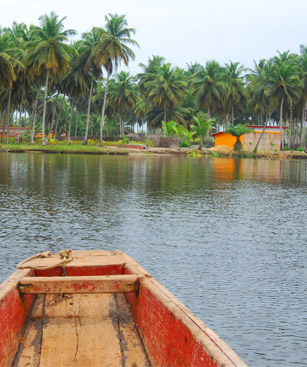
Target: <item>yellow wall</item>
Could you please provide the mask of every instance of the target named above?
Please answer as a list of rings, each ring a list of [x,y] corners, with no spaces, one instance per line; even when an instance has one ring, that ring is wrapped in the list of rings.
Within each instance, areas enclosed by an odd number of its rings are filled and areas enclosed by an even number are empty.
[[[224,145],[231,147],[233,149],[236,142],[237,138],[233,136],[229,133],[224,133],[215,136],[215,146]],[[240,140],[243,145],[243,139],[244,135],[240,137]]]

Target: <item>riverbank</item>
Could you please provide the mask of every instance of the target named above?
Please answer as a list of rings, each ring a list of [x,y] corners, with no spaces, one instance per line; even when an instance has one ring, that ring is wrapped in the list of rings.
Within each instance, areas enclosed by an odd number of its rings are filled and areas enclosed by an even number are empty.
[[[0,143],[0,152],[4,152],[23,153],[27,152],[42,153],[48,153],[71,154],[89,154],[122,155],[128,155],[129,151],[126,149],[115,147],[100,147],[92,145],[71,145],[63,144],[51,145],[42,146],[44,145],[34,144],[35,145],[20,143],[22,144],[13,144],[15,143],[8,144],[4,143]]]
[[[168,155],[187,156],[196,158],[204,156],[207,157],[243,158],[254,158],[277,159],[307,159],[307,153],[296,151],[267,151],[259,150],[255,153],[247,150],[237,151],[227,147],[222,147],[204,148],[200,151],[194,148],[160,148],[154,147],[146,149],[123,148],[115,146],[99,147],[95,145],[69,145],[65,144],[47,145],[45,146],[37,144],[32,145],[23,143],[19,144],[10,143],[12,144],[0,143],[0,152],[25,153],[23,152],[44,153],[73,154],[90,154],[113,155],[131,155],[135,154],[139,155],[150,154]]]

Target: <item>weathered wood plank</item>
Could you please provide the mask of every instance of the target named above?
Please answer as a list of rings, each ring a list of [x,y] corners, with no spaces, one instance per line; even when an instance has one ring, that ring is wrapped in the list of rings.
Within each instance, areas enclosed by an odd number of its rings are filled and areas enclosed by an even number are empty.
[[[90,295],[81,294],[60,296],[52,295],[46,295],[45,312],[45,320],[44,325],[40,367],[63,367],[61,366],[70,367],[100,366],[113,367],[121,367],[121,352],[118,338],[117,338],[110,315],[116,307],[112,294]]]
[[[149,361],[146,354],[144,347],[139,336],[135,322],[128,305],[125,296],[122,294],[114,294],[116,305],[116,311],[118,319],[118,331],[121,349],[122,351],[122,365],[128,367],[132,366],[149,367],[150,365]]]
[[[43,312],[45,297],[45,295],[39,295],[36,300],[33,309],[29,318],[23,335],[20,342],[19,348],[14,361],[12,367],[39,367],[40,363],[40,354],[42,337],[43,325]]]
[[[64,294],[71,293],[69,294],[88,293],[125,293],[137,291],[139,286],[139,277],[135,275],[113,275],[111,276],[93,276],[89,277],[85,276],[63,277],[25,277],[19,281],[19,288],[22,293],[43,294]]]

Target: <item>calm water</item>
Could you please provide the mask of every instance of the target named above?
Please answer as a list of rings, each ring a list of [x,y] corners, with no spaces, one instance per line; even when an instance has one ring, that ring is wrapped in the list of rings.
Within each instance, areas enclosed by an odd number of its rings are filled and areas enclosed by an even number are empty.
[[[15,268],[17,262],[37,252],[48,250],[56,251],[69,247],[76,249],[119,249],[131,255],[165,285],[198,316],[220,335],[251,367],[307,366],[307,229],[307,161],[284,161],[213,159],[203,160],[172,157],[112,157],[69,155],[15,154],[0,153],[0,281],[4,280]]]

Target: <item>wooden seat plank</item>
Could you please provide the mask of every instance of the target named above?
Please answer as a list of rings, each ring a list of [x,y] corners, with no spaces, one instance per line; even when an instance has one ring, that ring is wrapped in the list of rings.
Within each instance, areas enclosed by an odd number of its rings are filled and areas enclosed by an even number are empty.
[[[22,293],[42,294],[74,293],[72,294],[81,293],[100,293],[129,292],[134,292],[138,290],[139,284],[139,277],[135,275],[111,275],[109,276],[94,276],[52,277],[28,277],[22,278],[19,282],[19,288]]]

